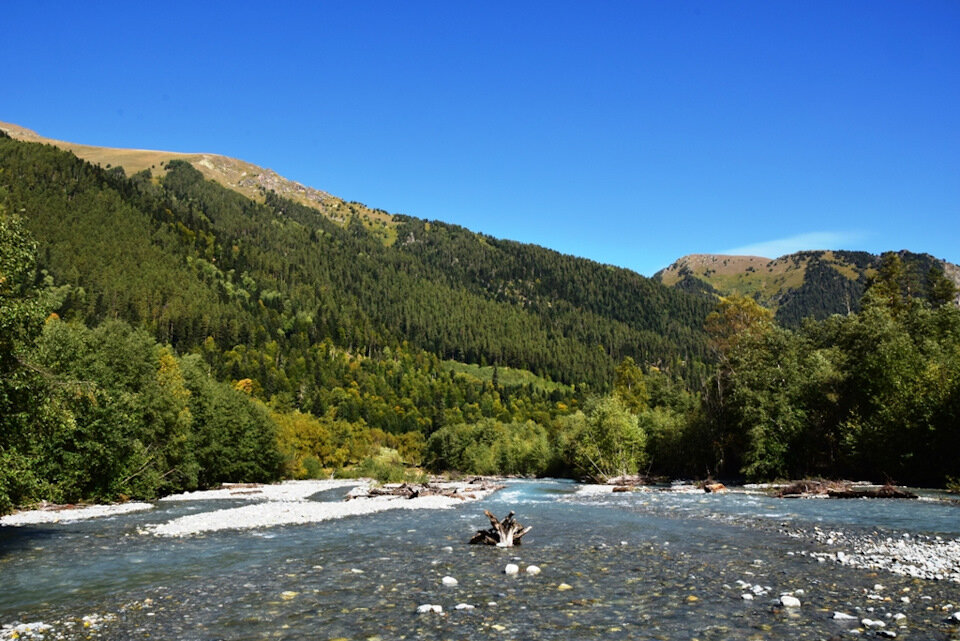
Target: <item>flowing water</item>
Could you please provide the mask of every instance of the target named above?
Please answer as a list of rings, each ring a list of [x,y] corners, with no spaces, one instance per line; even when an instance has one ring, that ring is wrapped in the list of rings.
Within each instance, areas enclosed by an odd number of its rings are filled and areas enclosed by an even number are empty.
[[[159,639],[701,639],[821,639],[859,636],[862,618],[880,619],[900,639],[958,639],[958,626],[945,620],[960,603],[960,583],[911,578],[819,560],[810,555],[828,548],[799,533],[820,529],[891,538],[922,535],[960,538],[960,506],[937,502],[882,500],[780,500],[746,492],[715,495],[662,492],[586,495],[573,482],[517,481],[487,499],[444,510],[397,510],[312,524],[171,538],[142,533],[143,526],[199,511],[228,508],[229,502],[159,502],[152,511],[65,524],[0,528],[0,624],[43,621],[53,626],[44,638]],[[487,527],[484,508],[502,516],[514,509],[520,522],[534,526],[520,547],[504,549],[466,544],[474,530]],[[793,591],[803,604],[798,609],[779,606],[779,595]],[[420,604],[441,604],[444,613],[416,614]],[[855,622],[832,621],[834,610],[857,616]],[[313,500],[340,500],[343,489],[317,495]],[[519,576],[505,576],[503,567],[512,561],[521,567]],[[543,569],[537,577],[522,572],[531,563]],[[440,584],[443,576],[456,577],[457,586]],[[476,606],[471,610],[455,610],[460,603]]]

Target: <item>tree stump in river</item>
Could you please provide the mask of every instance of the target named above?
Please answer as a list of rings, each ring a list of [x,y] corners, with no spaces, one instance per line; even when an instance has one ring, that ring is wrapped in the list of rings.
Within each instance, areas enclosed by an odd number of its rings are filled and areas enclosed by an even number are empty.
[[[478,531],[470,540],[470,544],[481,544],[494,545],[500,547],[510,547],[521,544],[522,537],[531,530],[532,526],[524,527],[514,519],[514,512],[512,511],[501,521],[486,509],[484,513],[489,519],[491,524],[490,528]]]

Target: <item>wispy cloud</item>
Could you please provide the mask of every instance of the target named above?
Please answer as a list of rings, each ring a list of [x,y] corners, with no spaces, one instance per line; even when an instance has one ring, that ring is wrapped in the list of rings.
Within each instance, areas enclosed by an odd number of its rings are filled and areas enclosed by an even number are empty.
[[[862,238],[862,234],[858,232],[810,232],[789,237],[770,240],[724,250],[718,253],[732,255],[750,255],[773,258],[800,251],[808,250],[851,249],[851,244],[858,241]]]

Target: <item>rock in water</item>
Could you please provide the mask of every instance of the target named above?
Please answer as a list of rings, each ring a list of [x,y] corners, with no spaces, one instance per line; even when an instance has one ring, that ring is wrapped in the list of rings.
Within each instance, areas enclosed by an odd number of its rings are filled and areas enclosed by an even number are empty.
[[[530,575],[537,575],[541,573],[541,569],[537,566],[535,565],[529,565],[526,569],[526,573]]]
[[[845,613],[839,612],[834,612],[832,619],[840,621],[855,621],[856,617]]]
[[[504,573],[508,575],[514,575],[518,574],[519,570],[519,566],[515,564],[511,563],[506,565],[504,569]]]
[[[441,581],[443,585],[448,586],[454,586],[458,585],[458,581],[456,578],[449,576],[444,576]]]
[[[784,595],[780,597],[780,602],[783,607],[792,608],[796,608],[801,607],[801,603],[799,599],[791,595]]]

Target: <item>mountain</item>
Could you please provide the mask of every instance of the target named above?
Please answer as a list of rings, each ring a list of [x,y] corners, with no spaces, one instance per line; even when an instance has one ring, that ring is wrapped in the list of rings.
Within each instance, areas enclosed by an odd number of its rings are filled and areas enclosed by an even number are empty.
[[[609,389],[616,364],[626,357],[693,379],[703,374],[706,353],[702,323],[714,304],[706,297],[675,290],[630,271],[528,245],[489,237],[457,226],[403,216],[373,219],[365,206],[327,197],[291,199],[290,184],[279,178],[249,195],[217,167],[248,167],[251,176],[273,175],[246,163],[216,156],[71,147],[66,143],[29,142],[0,137],[0,197],[9,211],[19,212],[38,241],[40,263],[51,283],[68,288],[59,313],[93,324],[115,317],[145,328],[180,351],[206,350],[220,377],[255,380],[267,398],[278,393],[309,400],[324,386],[312,347],[326,342],[344,351],[377,359],[406,345],[445,360],[525,369],[553,381]],[[82,160],[75,152],[98,158],[98,165]]]
[[[689,292],[725,295],[736,293],[753,297],[763,305],[775,311],[777,320],[788,326],[798,326],[803,318],[810,317],[821,319],[836,313],[847,313],[858,310],[861,297],[880,266],[882,256],[858,251],[803,251],[772,259],[762,257],[703,254],[694,254],[682,257],[668,267],[656,273],[653,278],[666,285]],[[898,253],[910,277],[914,291],[928,298],[931,271],[945,276],[960,287],[960,267],[925,254],[919,254],[903,250]]]
[[[272,170],[263,168],[248,162],[217,154],[205,153],[191,153],[102,147],[62,141],[46,138],[31,130],[15,124],[0,122],[0,130],[16,140],[50,145],[69,152],[90,163],[106,168],[123,167],[126,174],[130,175],[149,169],[153,177],[160,178],[166,175],[166,163],[172,160],[186,161],[207,179],[258,202],[264,202],[266,192],[270,192],[316,210],[336,222],[343,224],[352,216],[358,216],[365,225],[389,243],[394,239],[392,216],[381,210],[372,209],[355,202],[348,202],[327,193],[285,178]]]

